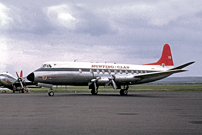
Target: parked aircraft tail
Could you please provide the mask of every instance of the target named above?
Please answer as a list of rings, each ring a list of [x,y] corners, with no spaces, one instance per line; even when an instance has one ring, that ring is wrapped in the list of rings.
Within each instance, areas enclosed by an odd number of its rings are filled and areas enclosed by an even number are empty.
[[[23,77],[23,71],[21,69],[20,76],[21,77]]]
[[[163,50],[161,58],[159,59],[160,60],[155,63],[154,63],[144,64],[146,65],[155,65],[164,66],[162,67],[167,66],[174,66],[171,52],[170,46],[167,44],[165,44]]]

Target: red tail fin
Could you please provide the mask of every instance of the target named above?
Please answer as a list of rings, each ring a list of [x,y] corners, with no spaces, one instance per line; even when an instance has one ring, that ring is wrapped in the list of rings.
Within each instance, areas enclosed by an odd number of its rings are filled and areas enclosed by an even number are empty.
[[[174,66],[171,52],[170,47],[168,44],[165,44],[164,46],[162,55],[158,62],[154,63],[144,64],[147,65],[159,65],[164,67],[165,66]]]
[[[23,77],[23,71],[21,69],[20,76],[21,77]]]

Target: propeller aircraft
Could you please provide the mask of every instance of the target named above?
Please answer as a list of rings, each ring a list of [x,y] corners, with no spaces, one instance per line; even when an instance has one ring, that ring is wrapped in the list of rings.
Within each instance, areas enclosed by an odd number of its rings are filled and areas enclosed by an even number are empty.
[[[134,85],[152,82],[158,80],[165,78],[173,74],[183,72],[188,70],[183,70],[183,68],[194,63],[195,62],[191,62],[175,67],[174,66],[173,59],[169,45],[165,43],[162,55],[158,62],[141,65],[124,64],[108,63],[101,63],[79,62],[48,62],[44,63],[41,67],[28,75],[27,78],[30,81],[37,84],[39,86],[46,87],[50,88],[49,96],[54,96],[54,93],[52,89],[52,85],[65,85],[84,86],[88,86],[91,91],[92,95],[98,94],[98,90],[99,86],[112,86],[115,90],[120,88],[120,95],[127,95],[128,93],[129,85]]]
[[[20,77],[16,71],[17,79],[10,74],[6,72],[7,73],[0,73],[0,87],[7,88],[13,91],[14,94],[15,92],[16,91],[21,91],[23,94],[25,91],[28,92],[27,85],[35,85],[34,83],[27,80],[26,77],[23,77],[23,72],[21,69],[20,75]]]

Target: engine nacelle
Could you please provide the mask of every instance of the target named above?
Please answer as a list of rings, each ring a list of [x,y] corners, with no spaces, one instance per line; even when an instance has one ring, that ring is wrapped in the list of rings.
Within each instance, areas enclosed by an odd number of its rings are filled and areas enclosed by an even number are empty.
[[[116,76],[115,81],[116,83],[123,84],[121,83],[126,84],[131,84],[135,83],[141,79],[137,78],[134,78],[134,76]]]
[[[97,82],[98,85],[105,85],[108,81],[109,83],[109,79],[107,78],[100,78]]]

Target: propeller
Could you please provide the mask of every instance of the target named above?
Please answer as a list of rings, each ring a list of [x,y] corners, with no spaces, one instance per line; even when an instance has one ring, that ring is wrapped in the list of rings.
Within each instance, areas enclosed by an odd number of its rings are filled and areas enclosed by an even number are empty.
[[[21,82],[23,82],[22,75],[22,69],[20,75],[20,77],[16,71],[16,74],[18,78],[19,79],[17,79],[23,89],[24,89],[23,83]]]
[[[26,88],[23,84],[24,81],[23,76],[23,71],[21,69],[20,75],[20,77],[16,71],[17,79],[13,84],[17,83],[18,81],[20,83],[21,87],[21,88],[27,92],[29,91],[26,89]]]
[[[113,89],[117,89],[117,86],[115,82],[115,76],[113,74],[109,79],[108,77],[109,81],[105,84],[105,86],[109,86],[111,83],[113,87]]]

